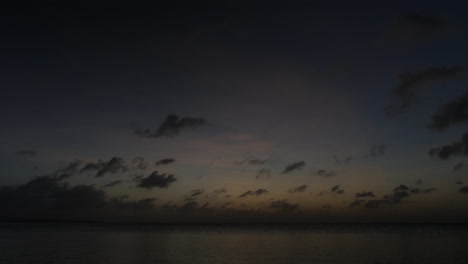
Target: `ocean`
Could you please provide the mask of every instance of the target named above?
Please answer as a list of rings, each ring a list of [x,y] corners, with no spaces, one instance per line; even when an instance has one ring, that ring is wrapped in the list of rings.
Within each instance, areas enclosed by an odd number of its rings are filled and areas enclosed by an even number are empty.
[[[52,223],[0,223],[0,264],[80,263],[93,264],[118,264],[122,263],[141,264],[168,264],[177,263],[198,264],[215,263],[238,264],[300,264],[304,263],[385,264],[423,263],[468,264],[468,225],[404,224],[347,224],[281,225],[173,225],[129,224]]]

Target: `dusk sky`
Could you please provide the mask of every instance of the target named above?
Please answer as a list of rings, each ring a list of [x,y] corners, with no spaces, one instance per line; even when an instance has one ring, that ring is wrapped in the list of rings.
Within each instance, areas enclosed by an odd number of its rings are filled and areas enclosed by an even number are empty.
[[[389,4],[340,4],[329,1],[208,1],[188,3],[176,1],[172,4],[133,5],[37,4],[33,6],[2,7],[0,29],[1,88],[0,110],[0,218],[108,221],[180,222],[467,222],[468,216],[468,4],[458,1],[393,2]]]

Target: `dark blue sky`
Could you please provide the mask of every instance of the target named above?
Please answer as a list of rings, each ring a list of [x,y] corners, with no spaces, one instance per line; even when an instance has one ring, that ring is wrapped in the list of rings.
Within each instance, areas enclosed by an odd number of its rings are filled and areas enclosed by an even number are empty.
[[[246,3],[214,2],[134,5],[42,4],[34,6],[10,6],[2,10],[0,28],[1,87],[0,180],[0,197],[13,201],[2,210],[5,217],[64,217],[64,210],[72,218],[85,210],[95,210],[108,220],[121,220],[136,215],[128,211],[138,210],[138,220],[182,221],[187,215],[203,222],[209,218],[225,221],[230,213],[236,221],[263,221],[273,215],[280,221],[466,221],[468,199],[466,183],[468,142],[462,139],[468,119],[467,74],[468,35],[467,4],[462,2],[409,2],[345,4],[320,1],[298,1],[286,4],[273,1],[252,1]],[[154,163],[164,159],[175,159],[166,165]],[[40,214],[27,206],[44,209]]]

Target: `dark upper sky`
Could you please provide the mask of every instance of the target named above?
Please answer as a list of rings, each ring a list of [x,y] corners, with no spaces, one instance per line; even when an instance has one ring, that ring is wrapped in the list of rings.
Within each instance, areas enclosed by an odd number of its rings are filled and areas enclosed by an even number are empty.
[[[35,5],[7,6],[0,11],[1,110],[0,151],[0,217],[122,221],[213,221],[412,222],[464,222],[468,220],[468,130],[468,35],[467,4],[462,1],[434,2],[424,1],[381,3],[343,3],[327,1],[200,1],[189,3],[176,1],[169,4],[80,4],[46,2]]]

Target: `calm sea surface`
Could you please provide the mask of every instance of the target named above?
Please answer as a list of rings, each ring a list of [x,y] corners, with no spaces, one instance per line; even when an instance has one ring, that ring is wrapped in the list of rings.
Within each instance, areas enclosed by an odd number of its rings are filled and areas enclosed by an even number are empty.
[[[203,263],[261,264],[278,263],[284,264],[303,263],[389,264],[404,263],[442,263],[447,264],[468,263],[468,226],[464,225],[302,225],[244,225],[240,226],[226,225],[115,225],[93,224],[23,224],[0,223],[0,263],[10,264],[21,263],[80,263],[95,264],[130,263],[135,264],[146,263],[188,263],[192,264]]]

